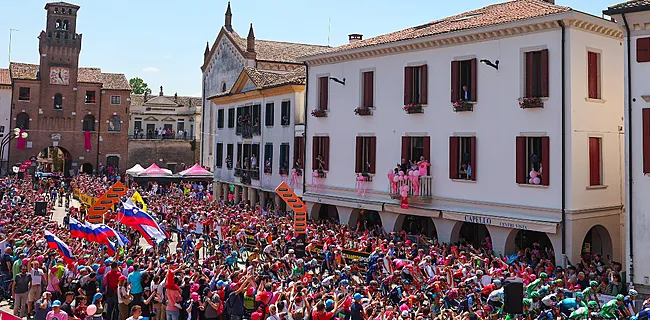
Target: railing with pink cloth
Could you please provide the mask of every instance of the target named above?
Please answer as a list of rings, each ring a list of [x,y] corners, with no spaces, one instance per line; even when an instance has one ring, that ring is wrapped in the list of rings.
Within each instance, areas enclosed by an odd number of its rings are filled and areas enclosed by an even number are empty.
[[[392,173],[388,173],[388,178],[390,183],[389,190],[391,194],[399,195],[404,190],[403,186],[408,186],[408,196],[430,197],[433,195],[432,188],[433,176],[420,176],[416,174],[405,174],[401,175]]]

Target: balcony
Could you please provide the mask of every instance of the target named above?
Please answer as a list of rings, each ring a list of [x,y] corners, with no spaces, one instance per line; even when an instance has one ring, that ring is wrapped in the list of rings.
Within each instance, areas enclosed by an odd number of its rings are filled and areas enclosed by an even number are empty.
[[[183,140],[190,141],[195,140],[195,137],[192,135],[177,134],[165,135],[157,135],[157,133],[149,133],[139,132],[139,133],[127,136],[131,140]]]
[[[474,103],[470,101],[460,100],[454,103],[453,104],[453,111],[456,112],[460,112],[473,111],[473,109]]]
[[[260,174],[258,169],[252,169],[254,170],[249,170],[249,175],[251,179],[256,180],[260,180]]]
[[[247,185],[251,184],[250,170],[241,170],[241,175],[240,182],[243,184]]]
[[[422,114],[424,113],[424,109],[422,104],[408,104],[403,107],[403,110],[408,114]]]
[[[249,124],[241,124],[236,127],[236,135],[240,135],[245,139],[249,139],[253,137],[253,128],[254,127]]]
[[[327,117],[327,110],[321,109],[315,109],[311,111],[311,115],[314,117]]]
[[[243,173],[244,170],[240,168],[235,168],[234,176],[239,177],[240,177],[244,174]]]
[[[432,183],[433,181],[432,176],[422,176],[416,177],[417,181],[417,186],[415,185],[415,181],[409,178],[395,182],[393,179],[398,175],[393,174],[389,174],[390,183],[389,188],[389,192],[392,197],[400,197],[400,188],[404,185],[408,185],[409,187],[408,195],[418,197],[432,197]]]
[[[524,97],[518,99],[519,104],[522,109],[540,108],[544,108],[544,104],[541,98],[537,97]]]

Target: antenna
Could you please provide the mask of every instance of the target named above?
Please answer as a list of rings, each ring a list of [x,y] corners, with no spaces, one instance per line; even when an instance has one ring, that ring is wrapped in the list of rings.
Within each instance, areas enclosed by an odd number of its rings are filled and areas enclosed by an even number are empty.
[[[331,17],[329,17],[328,20],[328,36],[327,45],[330,46],[331,29]]]
[[[9,41],[9,46],[8,55],[9,63],[11,63],[11,57],[12,39],[12,35],[13,31],[14,31],[18,32],[19,30],[11,28],[10,30]]]

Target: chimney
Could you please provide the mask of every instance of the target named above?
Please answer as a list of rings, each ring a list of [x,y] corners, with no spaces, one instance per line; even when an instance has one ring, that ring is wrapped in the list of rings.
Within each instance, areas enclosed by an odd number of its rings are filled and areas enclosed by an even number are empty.
[[[161,96],[165,95],[163,93],[163,86],[160,86],[160,89],[159,96],[163,97]]]
[[[174,100],[177,104],[178,102],[178,96],[176,92],[174,95]]]
[[[145,103],[147,101],[148,95],[147,91],[144,91],[144,98],[143,99]]]
[[[204,54],[204,62],[205,60],[209,54],[210,50],[209,46],[209,42],[206,42],[206,46]]]
[[[255,52],[255,37],[252,24],[251,22],[249,32],[247,38],[247,46],[246,51],[249,52]]]
[[[229,0],[225,16],[225,22],[224,26],[226,29],[227,30],[231,32],[233,31],[232,26],[232,16],[230,4],[230,2]]]
[[[363,35],[361,34],[350,34],[348,35],[349,39],[349,43],[354,43],[362,40],[363,39]]]
[[[544,1],[551,4],[555,4],[555,0],[542,0]]]

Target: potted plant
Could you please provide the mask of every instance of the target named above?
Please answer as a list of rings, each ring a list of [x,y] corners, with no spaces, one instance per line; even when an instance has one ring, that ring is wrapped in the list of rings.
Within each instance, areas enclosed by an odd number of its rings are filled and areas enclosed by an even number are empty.
[[[467,111],[473,111],[473,103],[469,101],[463,100],[459,100],[453,104],[453,108],[454,112]]]
[[[403,110],[408,114],[423,113],[423,106],[420,104],[408,104],[403,107]]]
[[[311,111],[311,115],[315,117],[326,117],[327,115],[327,114],[326,110],[320,109],[315,109]]]
[[[370,107],[358,107],[354,109],[355,116],[356,115],[361,116],[372,115],[372,113]]]
[[[543,101],[538,97],[524,97],[519,99],[519,103],[520,107],[524,109],[529,108],[542,108],[543,106]]]

